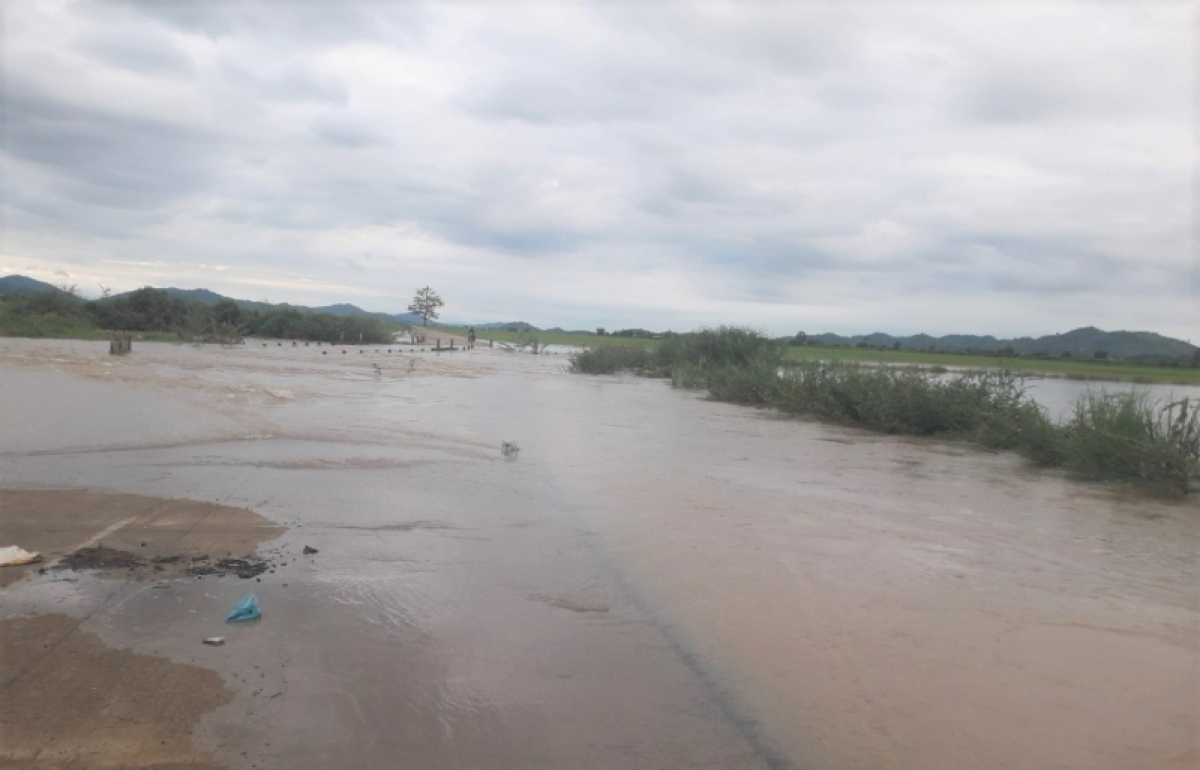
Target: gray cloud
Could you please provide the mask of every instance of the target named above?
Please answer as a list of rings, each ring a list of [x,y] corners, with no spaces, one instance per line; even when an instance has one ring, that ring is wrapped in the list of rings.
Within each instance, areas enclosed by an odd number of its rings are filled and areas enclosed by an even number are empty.
[[[386,144],[388,138],[376,128],[367,123],[338,116],[321,116],[314,120],[311,127],[314,135],[321,141],[334,146],[349,148],[360,148]]]
[[[323,102],[336,105],[345,105],[348,99],[348,92],[344,83],[333,79],[322,78],[307,67],[290,62],[275,71],[265,72],[228,61],[222,64],[221,70],[224,83],[234,88],[246,91],[256,98],[269,101],[295,102],[306,101]]]
[[[6,9],[5,91],[1,104],[6,259],[121,287],[159,280],[299,302],[353,301],[382,310],[403,307],[387,286],[450,284],[448,318],[521,317],[550,324],[670,326],[732,321],[793,330],[1037,333],[1090,323],[1177,333],[1199,326],[1189,228],[1190,15],[1180,8],[952,6],[854,9],[788,5],[541,5],[514,13],[512,7],[296,2],[86,2],[53,7],[17,0]]]
[[[55,173],[54,185],[64,199],[119,209],[143,209],[162,205],[177,197],[202,188],[211,178],[210,156],[215,149],[212,138],[197,130],[156,119],[56,100],[51,96],[26,90],[20,83],[7,89],[0,114],[5,131],[4,151],[12,157],[32,163]]]
[[[1082,94],[1055,82],[1053,73],[991,71],[984,73],[965,84],[956,100],[956,109],[965,117],[983,122],[1006,123],[1034,123],[1074,114],[1088,106],[1088,99]]]
[[[134,32],[123,32],[116,34],[89,34],[78,40],[76,46],[81,50],[113,66],[141,74],[171,77],[190,77],[195,75],[194,61],[180,49],[161,39]]]

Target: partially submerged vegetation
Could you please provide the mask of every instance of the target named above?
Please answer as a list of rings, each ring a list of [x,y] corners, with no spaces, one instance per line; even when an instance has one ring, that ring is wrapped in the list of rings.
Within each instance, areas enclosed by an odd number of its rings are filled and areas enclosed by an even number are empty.
[[[1160,494],[1188,494],[1200,477],[1200,405],[1186,399],[1169,403],[1155,403],[1136,391],[1087,395],[1079,400],[1070,419],[1056,424],[1025,391],[1019,374],[1005,369],[940,374],[914,367],[873,366],[858,362],[807,360],[783,366],[783,351],[778,345],[753,330],[723,327],[670,337],[653,350],[636,347],[591,347],[571,356],[573,372],[598,374],[627,371],[649,376],[669,377],[675,387],[706,390],[714,400],[762,407],[854,425],[889,434],[947,437],[971,441],[988,448],[1014,450],[1042,467],[1061,467],[1082,480],[1129,482]]]
[[[1200,385],[1200,366],[1167,366],[1123,360],[1076,357],[1072,358],[1011,355],[979,351],[974,353],[867,347],[833,347],[817,344],[811,339],[803,346],[790,345],[787,340],[776,339],[785,365],[812,360],[836,360],[891,363],[959,369],[1004,369],[1046,376],[1081,380]],[[690,335],[667,332],[653,337],[608,333],[601,335],[588,332],[539,331],[535,333],[543,343],[584,348],[635,347],[653,350],[675,338]],[[525,332],[489,329],[479,329],[480,340],[516,343]],[[438,327],[465,336],[465,327]]]
[[[125,295],[88,301],[62,291],[18,294],[0,298],[0,336],[43,337],[66,337],[92,339],[106,339],[109,331],[130,331],[154,339],[172,339],[181,341],[235,343],[247,336],[315,341],[383,343],[391,340],[397,327],[370,315],[337,316],[323,313],[305,312],[286,306],[247,310],[230,300],[207,304],[172,297],[162,290],[143,288]]]
[[[652,359],[652,351],[643,346],[612,346],[598,345],[584,348],[570,355],[572,370],[579,373],[598,374],[613,374],[621,372],[643,373],[650,366]]]

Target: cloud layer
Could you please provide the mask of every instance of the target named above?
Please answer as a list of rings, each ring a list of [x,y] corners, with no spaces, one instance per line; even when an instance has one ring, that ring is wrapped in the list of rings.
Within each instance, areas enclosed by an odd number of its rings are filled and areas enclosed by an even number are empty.
[[[63,271],[82,286],[199,285],[239,297],[310,303],[350,301],[371,309],[398,311],[416,286],[434,284],[447,300],[446,316],[473,321],[521,319],[545,325],[674,328],[730,321],[776,331],[1045,333],[1087,324],[1200,338],[1200,272],[1192,252],[1192,15],[1188,6],[936,7],[652,4],[400,6],[314,3],[15,2],[4,4],[2,138],[5,172],[0,270],[51,279]]]

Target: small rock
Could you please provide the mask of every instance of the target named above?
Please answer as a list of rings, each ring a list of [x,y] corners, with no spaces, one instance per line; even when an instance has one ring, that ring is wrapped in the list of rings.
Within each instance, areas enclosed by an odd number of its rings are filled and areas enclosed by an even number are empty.
[[[316,549],[306,545],[303,550],[303,554],[310,555],[319,553],[318,549]]]

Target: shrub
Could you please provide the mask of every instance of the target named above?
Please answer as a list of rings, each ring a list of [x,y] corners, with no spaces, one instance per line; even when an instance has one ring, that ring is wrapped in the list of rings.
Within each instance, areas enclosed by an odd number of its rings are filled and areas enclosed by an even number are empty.
[[[576,373],[595,374],[612,374],[626,371],[640,373],[647,369],[651,362],[651,352],[645,348],[638,346],[617,346],[591,346],[569,354],[571,371]]]
[[[1088,394],[1078,401],[1072,418],[1064,428],[1066,439],[1063,446],[1064,464],[1069,471],[1082,478],[1094,480],[1124,480],[1161,488],[1166,491],[1186,492],[1193,481],[1200,476],[1200,413],[1188,399],[1166,404],[1151,402],[1144,393],[1133,391],[1115,394]]]
[[[778,366],[783,355],[780,346],[760,332],[743,327],[724,326],[714,329],[705,329],[695,332],[671,335],[663,340],[655,350],[654,363],[663,374],[670,376],[675,366],[687,364],[714,369],[727,366],[751,368],[763,365]]]

